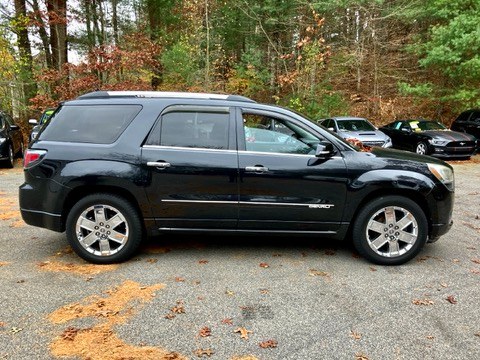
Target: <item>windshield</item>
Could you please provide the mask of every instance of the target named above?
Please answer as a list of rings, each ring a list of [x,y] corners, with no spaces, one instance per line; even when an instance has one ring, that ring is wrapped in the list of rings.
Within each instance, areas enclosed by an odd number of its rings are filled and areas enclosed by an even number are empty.
[[[363,119],[349,119],[345,120],[337,120],[337,124],[340,131],[375,131],[376,129],[367,121]]]
[[[411,127],[414,131],[419,131],[438,130],[448,130],[445,126],[438,122],[434,121],[410,121],[409,123]]]

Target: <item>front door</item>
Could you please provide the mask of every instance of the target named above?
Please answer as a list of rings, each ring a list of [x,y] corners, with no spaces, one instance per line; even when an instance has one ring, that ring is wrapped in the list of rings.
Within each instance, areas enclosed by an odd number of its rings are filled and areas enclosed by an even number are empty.
[[[160,229],[212,229],[216,228],[233,229],[237,227],[238,213],[238,163],[236,147],[235,129],[228,106],[224,108],[201,106],[175,106],[166,109],[160,117],[142,150],[142,164],[147,168],[149,179],[146,190],[156,222]]]
[[[339,154],[326,160],[321,160],[315,157],[316,145],[323,139],[319,133],[295,120],[280,114],[273,116],[269,113],[245,108],[237,112],[238,126],[240,191],[239,230],[252,230],[322,232],[334,233],[340,226],[346,197],[347,171],[343,158]]]

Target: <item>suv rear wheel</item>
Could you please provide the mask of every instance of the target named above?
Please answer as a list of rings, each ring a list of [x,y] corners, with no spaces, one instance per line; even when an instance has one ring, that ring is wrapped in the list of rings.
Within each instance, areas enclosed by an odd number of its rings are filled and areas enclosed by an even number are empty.
[[[99,264],[104,264],[120,262],[126,260],[135,254],[141,242],[143,233],[141,221],[137,211],[130,202],[117,195],[99,193],[84,197],[74,205],[68,215],[66,226],[67,239],[74,250],[79,256],[88,261]]]
[[[414,202],[407,198],[399,196],[385,196],[373,200],[361,209],[354,223],[353,229],[353,239],[354,245],[361,255],[375,263],[383,265],[397,265],[405,263],[417,255],[427,240],[428,230],[428,225],[426,217],[422,209]]]

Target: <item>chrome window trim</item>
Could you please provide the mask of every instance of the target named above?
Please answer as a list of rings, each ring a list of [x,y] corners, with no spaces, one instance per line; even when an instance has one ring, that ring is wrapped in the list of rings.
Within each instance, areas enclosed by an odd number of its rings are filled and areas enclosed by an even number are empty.
[[[200,148],[196,147],[179,147],[173,146],[153,145],[143,145],[142,148],[156,149],[163,150],[191,151],[194,150],[199,151],[220,152],[233,153],[237,153],[237,150],[225,149]]]

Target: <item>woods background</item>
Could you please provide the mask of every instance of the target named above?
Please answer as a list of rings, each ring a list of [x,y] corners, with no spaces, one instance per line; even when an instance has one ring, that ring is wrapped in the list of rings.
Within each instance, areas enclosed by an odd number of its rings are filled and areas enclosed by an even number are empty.
[[[279,0],[0,0],[0,107],[25,123],[29,117],[37,117],[43,109],[86,92],[99,89],[126,90],[202,91],[241,94],[259,101],[287,106],[315,119],[336,115],[356,115],[371,118],[378,126],[396,118],[419,117],[439,119],[448,125],[460,111],[480,105],[480,0],[325,0],[321,1]]]

